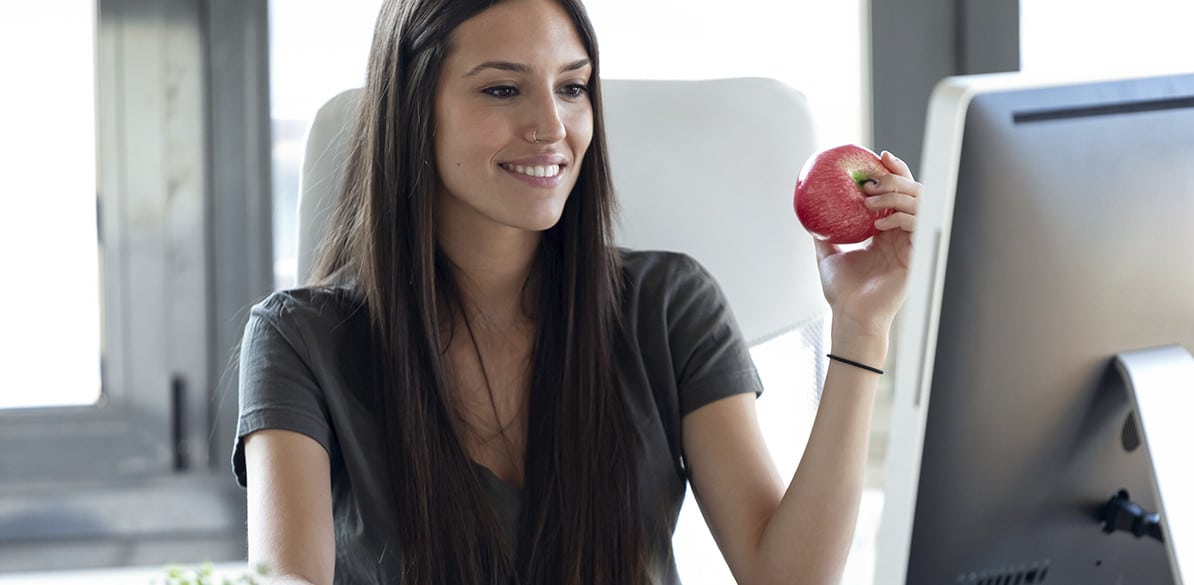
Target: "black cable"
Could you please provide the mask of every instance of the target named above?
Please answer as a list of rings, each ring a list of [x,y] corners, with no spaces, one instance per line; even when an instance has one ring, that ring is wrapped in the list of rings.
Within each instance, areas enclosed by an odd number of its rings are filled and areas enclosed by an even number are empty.
[[[1110,534],[1118,531],[1131,533],[1137,538],[1148,536],[1164,543],[1163,531],[1161,526],[1159,514],[1148,512],[1130,499],[1129,494],[1126,490],[1120,489],[1103,507],[1100,513],[1100,520],[1103,526],[1103,532]]]

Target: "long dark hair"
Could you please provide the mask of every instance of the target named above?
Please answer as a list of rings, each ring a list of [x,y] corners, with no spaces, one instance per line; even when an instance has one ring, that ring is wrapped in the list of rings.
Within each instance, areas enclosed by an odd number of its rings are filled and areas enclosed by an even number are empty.
[[[352,284],[361,293],[371,317],[376,401],[384,414],[398,534],[405,558],[402,582],[417,585],[436,583],[633,584],[648,582],[651,562],[638,496],[639,437],[613,371],[613,347],[622,331],[620,318],[621,266],[611,237],[615,205],[604,136],[595,34],[580,0],[561,0],[592,62],[593,138],[559,222],[542,235],[535,267],[533,314],[536,320],[528,414],[523,499],[517,549],[506,543],[453,421],[440,329],[457,293],[435,237],[434,204],[438,184],[433,144],[433,108],[438,79],[456,26],[494,4],[494,0],[388,0],[378,18],[341,197],[313,275],[320,284]]]

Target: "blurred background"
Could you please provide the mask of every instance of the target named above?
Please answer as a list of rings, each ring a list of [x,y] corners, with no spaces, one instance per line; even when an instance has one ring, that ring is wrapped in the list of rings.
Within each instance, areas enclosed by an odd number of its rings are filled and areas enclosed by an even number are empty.
[[[236,390],[229,366],[249,305],[275,289],[294,286],[298,179],[306,132],[318,107],[341,90],[361,85],[378,0],[59,0],[3,0],[0,13],[0,264],[10,283],[1,288],[0,375],[0,583],[144,582],[168,563],[216,562],[230,572],[244,556],[244,494],[234,484],[228,464],[236,411]],[[837,1],[591,0],[587,4],[600,40],[604,78],[689,79],[754,76],[777,78],[807,96],[821,148],[849,142],[894,151],[917,168],[927,100],[934,82],[947,75],[1019,70],[1047,75],[1140,74],[1194,70],[1187,29],[1194,20],[1194,4],[1186,0],[1138,0],[1127,5],[1073,0],[841,0]],[[762,421],[771,450],[786,477],[796,468],[816,403],[808,375],[788,359],[801,341],[781,337],[753,349],[768,389]],[[684,583],[732,583],[694,505],[686,505],[675,542]],[[881,503],[884,431],[881,397],[872,442],[872,468],[845,583],[868,583],[874,523]]]

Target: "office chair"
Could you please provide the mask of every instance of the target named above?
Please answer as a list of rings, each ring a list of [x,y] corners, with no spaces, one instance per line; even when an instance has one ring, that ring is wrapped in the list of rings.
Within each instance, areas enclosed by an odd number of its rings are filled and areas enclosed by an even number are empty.
[[[791,205],[793,187],[802,164],[814,151],[812,120],[803,95],[779,82],[759,77],[694,81],[602,80],[605,120],[613,181],[622,209],[614,235],[618,246],[685,252],[703,264],[720,283],[749,344],[754,345],[795,329],[801,329],[813,358],[819,360],[827,307],[822,294],[812,241],[797,223]],[[300,285],[309,277],[315,254],[339,194],[359,89],[346,90],[328,101],[318,112],[308,134],[300,181],[297,274]]]

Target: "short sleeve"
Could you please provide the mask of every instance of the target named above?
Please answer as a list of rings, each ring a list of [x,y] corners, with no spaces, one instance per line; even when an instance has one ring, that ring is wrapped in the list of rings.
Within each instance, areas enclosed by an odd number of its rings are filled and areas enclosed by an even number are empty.
[[[760,395],[763,387],[747,346],[724,293],[712,275],[694,259],[681,255],[668,287],[667,313],[669,342],[679,397],[680,416],[684,416],[709,403],[737,394],[751,392]]]
[[[237,481],[241,486],[247,485],[243,440],[249,434],[262,429],[284,429],[307,435],[330,451],[331,432],[326,401],[315,376],[311,370],[307,349],[296,325],[288,320],[288,302],[285,293],[275,293],[251,309],[242,340],[239,363],[239,414],[232,462]]]

